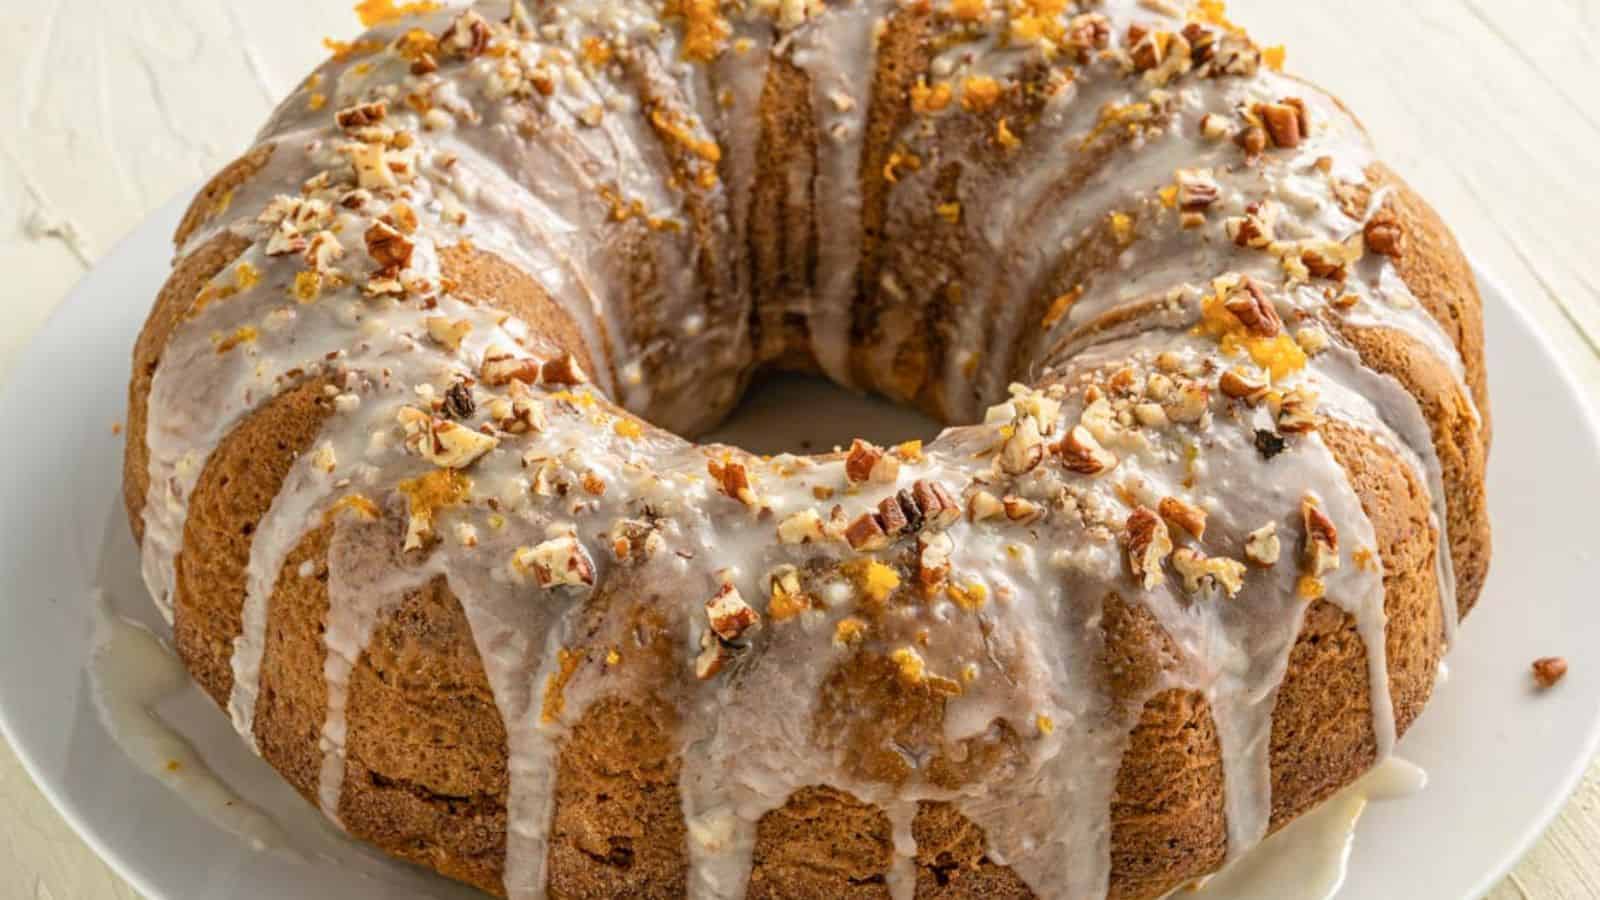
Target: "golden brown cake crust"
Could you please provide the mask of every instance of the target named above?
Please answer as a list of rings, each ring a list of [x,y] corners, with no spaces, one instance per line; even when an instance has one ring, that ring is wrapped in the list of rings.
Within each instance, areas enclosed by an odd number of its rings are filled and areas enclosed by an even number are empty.
[[[193,495],[182,547],[177,560],[178,586],[174,602],[174,631],[177,650],[197,682],[221,705],[227,706],[233,683],[231,664],[233,641],[238,635],[253,533],[278,493],[295,458],[309,446],[333,410],[324,379],[313,379],[281,394],[231,432],[208,460]]]

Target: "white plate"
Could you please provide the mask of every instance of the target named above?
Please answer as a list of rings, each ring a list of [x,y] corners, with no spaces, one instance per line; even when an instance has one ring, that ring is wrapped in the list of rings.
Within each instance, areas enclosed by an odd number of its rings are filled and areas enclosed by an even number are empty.
[[[105,588],[116,611],[165,631],[145,596],[120,501],[121,441],[111,427],[123,419],[130,346],[168,269],[170,235],[184,205],[173,201],[118,246],[69,296],[17,366],[0,402],[0,421],[7,423],[0,514],[0,725],[27,768],[63,815],[120,873],[151,898],[466,897],[468,892],[349,844],[236,739],[228,722],[191,684],[157,708],[233,790],[292,834],[289,846],[261,852],[209,822],[179,796],[133,766],[96,717],[86,676],[96,587]],[[1450,658],[1450,676],[1399,750],[1431,775],[1424,792],[1371,807],[1359,828],[1343,897],[1463,898],[1481,896],[1504,875],[1557,813],[1593,754],[1600,731],[1600,662],[1588,648],[1600,647],[1600,609],[1594,597],[1594,510],[1600,510],[1600,440],[1570,377],[1528,320],[1493,281],[1483,277],[1496,439],[1489,480],[1495,539],[1493,571],[1482,600]],[[1559,688],[1537,695],[1527,671],[1531,659],[1548,655],[1570,656],[1574,668]]]

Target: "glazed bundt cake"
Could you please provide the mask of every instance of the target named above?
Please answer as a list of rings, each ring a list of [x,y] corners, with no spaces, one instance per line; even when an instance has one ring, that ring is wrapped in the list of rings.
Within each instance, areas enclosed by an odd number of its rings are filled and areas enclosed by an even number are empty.
[[[1259,46],[1211,0],[580,0],[457,6],[365,0],[368,34],[335,51],[277,110],[255,146],[202,190],[177,232],[177,263],[135,348],[124,485],[146,576],[186,665],[264,759],[352,836],[497,895],[530,897],[1151,898],[1211,873],[1373,766],[1422,711],[1457,619],[1479,596],[1489,548],[1482,479],[1488,434],[1479,301],[1463,258],[1437,216],[1374,157],[1359,123],[1333,98],[1281,72],[1283,51]],[[690,440],[726,415],[758,372],[805,371],[914,405],[951,426],[933,441],[768,457]]]

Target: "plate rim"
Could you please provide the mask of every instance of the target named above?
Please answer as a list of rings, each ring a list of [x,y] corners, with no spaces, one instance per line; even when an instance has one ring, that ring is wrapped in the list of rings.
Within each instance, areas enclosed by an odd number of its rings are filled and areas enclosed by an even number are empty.
[[[157,900],[172,900],[155,887],[154,878],[137,859],[129,858],[88,822],[87,814],[68,801],[63,789],[44,776],[42,762],[27,741],[19,740],[22,725],[4,703],[0,703],[0,733],[32,782],[78,839],[82,841],[114,872],[142,896]],[[1526,822],[1498,860],[1472,888],[1467,897],[1485,896],[1520,864],[1570,803],[1585,775],[1600,753],[1600,715],[1591,720],[1581,745],[1583,763],[1575,765],[1558,780],[1559,787]],[[1579,410],[1577,422],[1595,446],[1600,446],[1600,408],[1589,399],[1571,364],[1563,357],[1536,318],[1506,286],[1505,282],[1468,250],[1463,250],[1480,293],[1494,294],[1529,335]],[[87,282],[96,276],[106,260],[124,251],[129,244],[139,241],[160,222],[179,218],[180,208],[195,191],[191,188],[179,191],[118,238],[96,262],[64,294],[4,373],[5,383],[0,385],[0,397],[10,396],[18,373],[35,369],[44,361],[41,337],[59,327],[74,304],[88,302],[77,298]]]

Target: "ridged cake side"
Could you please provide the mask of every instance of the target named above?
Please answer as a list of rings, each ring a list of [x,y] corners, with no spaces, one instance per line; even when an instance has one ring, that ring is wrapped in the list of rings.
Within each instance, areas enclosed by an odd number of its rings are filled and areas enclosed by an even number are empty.
[[[173,620],[179,655],[263,757],[353,836],[498,895],[524,897],[1154,897],[1213,871],[1370,768],[1422,711],[1453,627],[1480,593],[1489,549],[1482,480],[1488,436],[1480,309],[1469,271],[1443,223],[1373,156],[1361,128],[1337,101],[1289,76],[1212,2],[779,4],[628,3],[364,9],[384,21],[309,77],[267,124],[258,145],[202,190],[178,232],[179,259],[135,350],[124,488],[152,591]],[[762,368],[814,370],[960,423],[929,444],[768,459],[677,438],[714,423]]]

